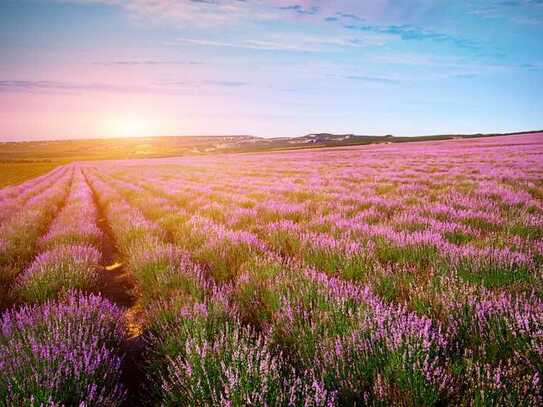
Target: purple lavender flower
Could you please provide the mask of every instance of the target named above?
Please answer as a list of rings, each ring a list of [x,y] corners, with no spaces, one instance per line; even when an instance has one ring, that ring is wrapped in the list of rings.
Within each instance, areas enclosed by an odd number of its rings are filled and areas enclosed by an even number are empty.
[[[15,287],[16,293],[23,299],[30,302],[41,301],[56,297],[71,289],[91,290],[97,288],[101,254],[94,247],[81,245],[62,245],[39,255],[17,279]]]
[[[6,311],[0,318],[0,394],[7,405],[67,405],[112,406],[120,405],[124,398],[125,392],[119,381],[121,361],[119,349],[124,337],[124,328],[121,310],[100,296],[79,294],[71,291],[62,302],[48,302],[35,306],[25,306],[17,310]]]

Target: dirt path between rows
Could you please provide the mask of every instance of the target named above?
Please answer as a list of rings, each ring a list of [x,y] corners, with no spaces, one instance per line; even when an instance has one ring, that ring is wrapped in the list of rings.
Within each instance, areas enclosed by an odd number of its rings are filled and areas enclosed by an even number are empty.
[[[124,406],[137,406],[141,404],[140,393],[144,376],[140,364],[143,345],[141,338],[141,326],[138,321],[137,298],[137,286],[134,278],[123,265],[121,256],[116,247],[113,232],[102,208],[99,204],[96,192],[85,174],[86,181],[93,193],[93,198],[97,213],[97,225],[103,233],[103,237],[101,246],[102,260],[99,287],[103,296],[112,302],[126,309],[125,316],[128,332],[128,337],[124,344],[125,357],[123,361],[121,379],[127,390],[127,397]]]

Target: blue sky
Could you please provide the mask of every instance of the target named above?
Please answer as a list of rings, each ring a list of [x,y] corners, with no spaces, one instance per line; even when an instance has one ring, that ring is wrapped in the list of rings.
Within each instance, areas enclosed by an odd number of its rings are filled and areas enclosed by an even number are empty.
[[[342,133],[408,135],[529,130],[543,128],[543,0],[475,1],[388,0],[382,1],[183,0],[1,0],[0,13],[0,140],[199,134],[251,134],[259,136],[296,136],[319,131]]]

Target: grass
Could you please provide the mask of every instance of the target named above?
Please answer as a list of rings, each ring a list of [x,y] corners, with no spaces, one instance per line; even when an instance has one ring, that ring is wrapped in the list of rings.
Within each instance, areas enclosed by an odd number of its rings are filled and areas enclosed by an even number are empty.
[[[63,164],[64,163],[60,162],[0,162],[0,188],[3,188],[9,185],[15,185],[44,174]]]

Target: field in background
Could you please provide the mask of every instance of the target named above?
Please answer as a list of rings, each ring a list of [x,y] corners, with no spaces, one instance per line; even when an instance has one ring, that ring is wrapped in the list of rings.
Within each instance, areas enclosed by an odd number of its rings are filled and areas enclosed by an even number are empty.
[[[153,159],[72,163],[21,185],[0,190],[0,307],[6,310],[0,318],[0,395],[11,405],[51,402],[96,405],[365,405],[542,405],[543,391],[543,133],[517,136],[311,150]]]
[[[476,138],[485,136],[480,134],[468,135],[447,135],[412,137],[338,135],[321,133],[291,138],[275,138],[267,139],[249,136],[219,136],[215,137],[205,136],[163,137],[78,140],[17,142],[0,143],[0,188],[19,183],[45,173],[55,167],[76,161],[153,158],[181,156],[193,156],[223,153],[257,152],[360,145],[379,143],[401,143],[428,140],[441,140],[457,138]]]
[[[9,185],[18,184],[30,179],[45,174],[60,165],[60,163],[46,162],[0,162],[0,189]]]

